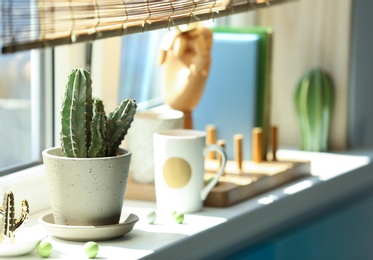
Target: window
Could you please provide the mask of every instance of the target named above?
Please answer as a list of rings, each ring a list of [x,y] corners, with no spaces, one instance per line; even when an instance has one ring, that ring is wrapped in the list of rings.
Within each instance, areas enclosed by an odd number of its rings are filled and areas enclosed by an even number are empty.
[[[157,63],[158,54],[163,37],[170,31],[165,29],[136,34],[128,35],[121,38],[120,53],[119,97],[119,102],[124,99],[130,97],[135,99],[139,105],[138,109],[145,109],[162,103],[160,80],[160,67]],[[255,25],[255,13],[244,13],[217,19],[216,21],[204,21],[203,24],[208,27],[219,25],[236,26],[251,25]],[[175,30],[173,27],[171,30]]]
[[[40,51],[34,50],[8,55],[4,55],[0,56],[0,67],[2,68],[0,72],[0,126],[0,175],[2,175],[41,162],[41,152],[47,145],[51,143],[51,115],[50,111],[52,96],[52,91],[50,82],[52,67],[47,65],[46,62],[50,61],[50,51]]]
[[[0,176],[41,162],[41,153],[44,148],[53,145],[53,130],[55,143],[58,144],[59,120],[59,102],[63,95],[62,91],[68,72],[72,67],[92,65],[83,56],[84,51],[71,51],[72,55],[66,55],[65,47],[57,47],[57,55],[54,62],[57,74],[53,76],[52,61],[52,50],[41,51],[37,50],[22,52],[0,56],[0,65],[2,69],[0,75]],[[160,104],[162,100],[160,92],[159,80],[160,68],[157,64],[157,57],[161,40],[168,31],[167,29],[138,34],[128,35],[119,39],[119,49],[116,51],[110,48],[101,48],[100,52],[108,51],[120,53],[119,64],[118,86],[110,87],[116,89],[114,94],[110,96],[111,102],[119,102],[123,99],[129,97],[136,99],[140,109]],[[100,71],[93,71],[92,77],[96,80],[98,76],[98,72],[103,73],[93,61],[92,66]],[[66,56],[75,57],[71,59],[80,61],[65,62]],[[96,86],[94,88],[108,90],[109,86]],[[53,90],[52,78],[54,78],[57,90]],[[76,60],[76,52],[82,54]],[[102,66],[112,63],[105,61]],[[55,105],[53,105],[53,94]]]
[[[134,98],[139,105],[139,109],[162,103],[161,98],[159,82],[160,68],[157,64],[157,56],[162,38],[168,32],[165,30],[161,30],[159,31],[155,31],[138,34],[129,35],[122,38],[121,46],[120,67],[119,100],[122,100],[129,97]]]

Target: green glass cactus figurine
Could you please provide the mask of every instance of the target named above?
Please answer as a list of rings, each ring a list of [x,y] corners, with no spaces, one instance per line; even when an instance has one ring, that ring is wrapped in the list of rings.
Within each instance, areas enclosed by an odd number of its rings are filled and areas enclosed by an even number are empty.
[[[115,156],[117,151],[129,128],[135,115],[137,106],[135,100],[131,99],[126,99],[112,112],[107,117],[104,110],[104,106],[101,100],[92,97],[92,80],[89,72],[82,68],[78,69],[73,69],[70,74],[66,86],[65,95],[62,106],[61,117],[61,145],[64,156],[68,157],[89,158],[111,156]]]
[[[27,221],[29,214],[29,206],[27,200],[23,200],[22,202],[21,215],[16,220],[15,215],[14,196],[11,191],[5,193],[4,198],[4,202],[2,207],[0,207],[0,243],[2,243],[4,237],[10,238],[12,242],[14,242],[15,232],[19,227]]]
[[[317,68],[308,72],[302,77],[297,86],[294,98],[295,107],[300,125],[301,133],[301,150],[323,152],[328,150],[328,140],[330,124],[332,116],[334,99],[334,91],[331,78],[328,73],[321,69]]]

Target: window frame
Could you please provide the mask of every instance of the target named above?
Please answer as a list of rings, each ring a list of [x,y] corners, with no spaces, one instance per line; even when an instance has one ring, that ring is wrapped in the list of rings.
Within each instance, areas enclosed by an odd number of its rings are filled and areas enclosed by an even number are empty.
[[[42,50],[31,50],[30,53],[31,73],[30,85],[31,91],[30,98],[31,136],[34,137],[30,140],[31,144],[31,156],[29,162],[21,162],[15,165],[10,165],[1,169],[0,176],[5,176],[42,163],[41,152],[44,148],[50,146],[53,141],[53,135],[52,114],[48,111],[53,107],[52,98],[53,94],[52,81],[52,75],[53,69],[52,64],[53,54],[51,49],[46,49]]]
[[[85,44],[78,44],[54,49],[46,49],[38,54],[33,54],[35,58],[40,58],[39,66],[35,66],[33,73],[37,73],[37,75],[41,75],[38,80],[33,81],[32,84],[36,84],[43,87],[37,88],[32,95],[40,94],[40,100],[44,100],[44,105],[37,104],[35,110],[40,112],[39,119],[33,119],[39,122],[32,131],[38,131],[38,126],[45,140],[39,142],[39,147],[40,151],[38,160],[34,163],[21,168],[14,169],[7,174],[0,177],[0,195],[7,191],[12,191],[15,195],[16,201],[26,198],[29,203],[32,214],[50,208],[47,184],[41,154],[43,149],[49,147],[54,146],[59,143],[59,113],[63,90],[66,82],[66,76],[70,67],[84,66],[85,54]],[[46,126],[41,128],[41,125]]]
[[[31,102],[31,114],[32,120],[37,123],[32,124],[31,129],[32,133],[39,132],[32,141],[37,147],[33,148],[33,152],[32,157],[34,161],[18,167],[13,167],[3,171],[0,177],[0,194],[4,194],[7,191],[12,191],[15,195],[16,201],[26,198],[31,206],[32,212],[37,212],[45,209],[49,207],[49,197],[45,195],[47,191],[46,181],[42,163],[41,153],[44,148],[53,145],[54,128],[53,125],[53,84],[53,49],[46,49],[44,50],[31,50],[31,56],[32,62],[31,71],[32,75],[38,75],[31,77],[31,99],[36,98],[36,102]]]

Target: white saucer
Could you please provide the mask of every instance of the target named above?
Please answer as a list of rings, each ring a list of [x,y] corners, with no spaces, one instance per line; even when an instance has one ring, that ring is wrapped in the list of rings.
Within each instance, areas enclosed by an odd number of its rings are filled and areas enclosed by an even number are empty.
[[[20,256],[25,255],[35,250],[39,242],[47,237],[46,233],[45,235],[31,235],[26,237],[20,236],[17,235],[15,239],[15,243],[10,243],[10,241],[4,241],[0,245],[0,257],[9,257]]]
[[[54,223],[54,219],[52,213],[40,217],[39,221],[41,225],[43,225],[47,232],[56,237],[64,240],[77,241],[91,241],[89,240],[98,241],[107,240],[119,237],[130,232],[133,228],[135,224],[139,219],[136,215],[132,214],[128,214],[124,221],[123,221],[118,224],[98,226],[82,226],[60,225]]]

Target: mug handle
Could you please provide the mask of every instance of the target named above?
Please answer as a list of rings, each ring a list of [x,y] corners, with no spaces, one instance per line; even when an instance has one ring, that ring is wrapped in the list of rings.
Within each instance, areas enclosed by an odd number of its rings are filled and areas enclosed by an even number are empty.
[[[221,176],[224,172],[225,166],[227,161],[227,157],[226,153],[223,148],[218,145],[213,144],[205,147],[203,151],[204,156],[205,156],[210,152],[214,152],[214,151],[219,153],[222,159],[221,167],[220,168],[218,172],[212,181],[209,182],[208,185],[205,186],[201,192],[201,200],[204,201],[211,190],[216,184]]]

